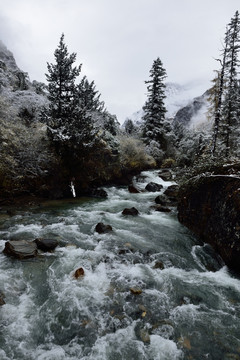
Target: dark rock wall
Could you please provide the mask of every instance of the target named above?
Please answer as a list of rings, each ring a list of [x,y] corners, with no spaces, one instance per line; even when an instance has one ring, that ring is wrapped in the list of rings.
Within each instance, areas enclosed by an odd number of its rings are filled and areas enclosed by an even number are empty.
[[[217,175],[213,176],[204,176],[192,179],[180,188],[179,195],[178,213],[179,221],[191,230],[204,241],[210,243],[221,256],[227,265],[235,271],[240,272],[240,178],[232,176]]]

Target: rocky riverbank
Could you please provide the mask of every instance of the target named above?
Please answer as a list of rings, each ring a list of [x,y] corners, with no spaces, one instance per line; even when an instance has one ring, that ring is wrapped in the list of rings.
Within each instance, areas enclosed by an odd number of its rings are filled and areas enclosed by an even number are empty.
[[[232,269],[240,273],[240,264],[239,260],[240,256],[240,176],[218,175],[200,176],[191,179],[180,188],[178,207],[178,215],[179,221],[191,230],[195,234],[204,241],[212,245],[214,249],[218,252],[226,264]]]

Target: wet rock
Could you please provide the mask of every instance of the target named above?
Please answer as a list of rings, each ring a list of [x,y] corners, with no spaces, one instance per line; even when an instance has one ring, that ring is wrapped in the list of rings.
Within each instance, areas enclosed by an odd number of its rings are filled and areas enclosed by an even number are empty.
[[[165,175],[165,173],[158,176],[164,181],[171,181],[172,179],[172,174],[170,173],[168,174],[167,172]]]
[[[215,272],[220,270],[224,265],[224,263],[221,257],[216,253],[211,245],[205,243],[204,245],[195,249],[195,254],[201,262],[201,263],[208,271]]]
[[[180,188],[179,193],[178,215],[179,221],[185,225],[205,242],[209,243],[218,253],[230,268],[240,273],[240,221],[239,217],[240,211],[240,178],[236,176],[216,175],[210,176],[202,176],[191,179]]]
[[[57,240],[53,239],[48,239],[38,238],[33,241],[36,243],[38,249],[39,249],[45,252],[49,252],[55,250],[55,249],[58,245],[59,244]]]
[[[93,197],[100,198],[107,198],[108,196],[107,192],[103,189],[92,189],[89,191],[89,195]]]
[[[83,268],[81,267],[77,269],[74,274],[74,277],[77,279],[84,276],[85,273]]]
[[[131,193],[140,193],[140,192],[135,186],[131,184],[131,185],[128,186],[128,191]]]
[[[191,350],[191,346],[190,339],[185,337],[182,337],[178,339],[178,341],[182,347],[187,348],[185,349]]]
[[[133,249],[120,249],[118,253],[120,255],[124,255],[128,253],[132,253],[133,251]]]
[[[100,234],[111,232],[113,230],[111,226],[107,224],[105,224],[101,222],[97,224],[95,228],[95,231],[99,233]]]
[[[128,242],[123,245],[128,248],[132,248],[132,244]]]
[[[91,320],[89,319],[85,319],[81,321],[81,326],[85,327],[89,325],[90,323],[91,325]]]
[[[169,181],[172,180],[172,175],[171,171],[167,170],[163,170],[159,172],[158,175],[161,179],[165,181]]]
[[[150,341],[149,329],[145,327],[143,327],[144,325],[140,322],[138,322],[135,327],[135,333],[137,338],[145,343],[149,343]]]
[[[177,200],[178,197],[179,187],[178,185],[173,185],[169,186],[164,192],[164,196],[165,195],[169,198],[175,200]]]
[[[141,304],[140,303],[136,309],[135,307],[131,309],[133,311],[130,311],[129,316],[132,316],[130,317],[136,320],[139,319],[145,319],[146,316],[147,318],[147,310],[144,305]]]
[[[163,194],[156,197],[155,200],[156,203],[161,205],[164,206],[176,206],[178,201],[178,196],[179,186],[177,185],[171,185],[165,190]]]
[[[170,204],[170,202],[166,195],[162,195],[164,194],[157,196],[155,199],[155,203],[163,206],[166,206]]]
[[[16,241],[8,241],[5,243],[5,247],[3,251],[4,254],[8,256],[12,256],[18,259],[25,259],[35,257],[37,256],[37,246],[35,242],[31,242],[23,240],[20,240]]]
[[[122,314],[115,314],[114,317],[115,318],[121,321],[125,318],[126,318],[126,316],[123,312]]]
[[[5,299],[5,295],[0,291],[0,306],[1,306],[5,304],[4,297]]]
[[[147,310],[145,306],[141,304],[140,303],[138,307],[140,308],[138,309],[142,311],[140,312],[147,312]]]
[[[153,269],[159,269],[163,270],[165,268],[163,263],[161,261],[157,261],[153,267]]]
[[[134,207],[130,208],[126,208],[122,211],[122,215],[126,215],[135,216],[139,215],[139,211]]]
[[[137,287],[132,287],[134,288],[130,288],[130,292],[134,295],[140,295],[142,293],[142,289],[141,289]]]
[[[155,211],[162,212],[172,212],[170,211],[172,210],[167,207],[160,205],[156,205],[152,207]]]
[[[139,335],[140,335],[141,340],[145,343],[150,343],[150,336],[147,329],[140,329]]]
[[[163,185],[152,182],[151,182],[147,184],[145,188],[147,191],[151,192],[155,192],[160,191],[163,187]]]

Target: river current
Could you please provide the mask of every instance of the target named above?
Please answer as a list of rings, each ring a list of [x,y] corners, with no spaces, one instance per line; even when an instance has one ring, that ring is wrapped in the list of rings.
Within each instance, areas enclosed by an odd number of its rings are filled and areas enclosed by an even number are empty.
[[[107,187],[108,199],[79,198],[48,202],[39,207],[33,207],[25,211],[18,211],[12,216],[4,215],[0,216],[0,290],[4,293],[6,304],[0,307],[0,360],[174,360],[180,359],[199,360],[204,359],[225,360],[240,359],[240,280],[227,269],[209,245],[202,243],[177,221],[176,208],[169,213],[161,213],[151,208],[157,195],[161,194],[173,182],[165,182],[159,178],[156,171],[146,171],[135,179],[136,185],[143,190],[148,182],[153,181],[165,186],[160,192],[143,192],[131,195],[126,187]],[[1,253],[6,241],[19,239],[32,240],[40,237],[58,239],[59,245],[53,253],[44,253],[33,259],[22,261],[7,257]],[[98,234],[95,230],[95,225],[100,222],[112,225],[112,233]],[[139,210],[139,216],[123,216],[122,209],[133,207]],[[73,274],[82,266],[85,275],[76,279]]]

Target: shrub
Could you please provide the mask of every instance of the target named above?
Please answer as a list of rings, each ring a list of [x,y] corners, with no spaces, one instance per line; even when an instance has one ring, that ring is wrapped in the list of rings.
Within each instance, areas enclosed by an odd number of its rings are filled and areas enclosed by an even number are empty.
[[[176,161],[175,160],[171,158],[168,158],[164,160],[161,166],[163,168],[170,168],[174,165]]]
[[[152,156],[148,155],[146,152],[145,147],[142,141],[134,138],[122,135],[119,139],[120,163],[122,169],[129,171],[133,170],[139,171],[148,168],[154,168],[156,165],[156,163]]]

